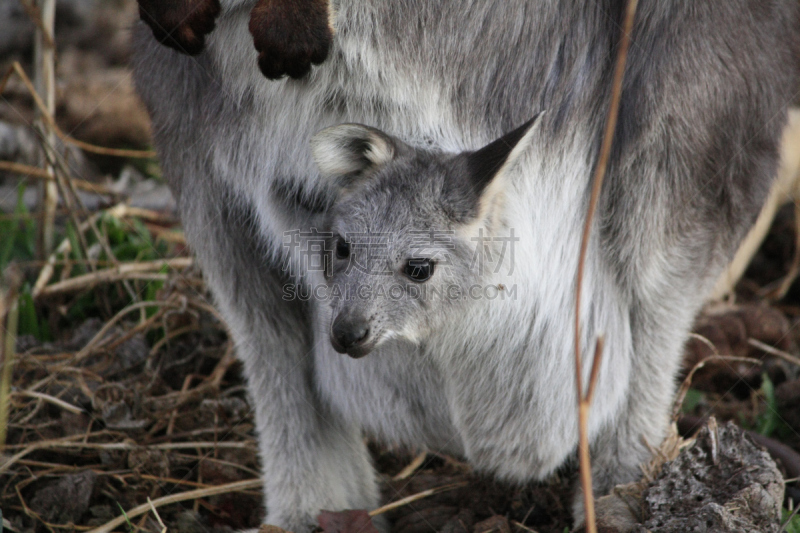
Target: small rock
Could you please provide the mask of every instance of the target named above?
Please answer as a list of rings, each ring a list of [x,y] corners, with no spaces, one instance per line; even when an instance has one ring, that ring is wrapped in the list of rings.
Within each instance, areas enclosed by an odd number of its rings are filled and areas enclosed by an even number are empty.
[[[30,502],[30,507],[48,522],[65,524],[70,523],[77,524],[88,509],[93,490],[97,481],[97,475],[92,471],[88,470],[83,472],[66,476],[39,489]]]
[[[646,520],[636,531],[659,533],[777,533],[780,527],[781,511],[784,490],[783,477],[769,454],[756,446],[740,428],[729,422],[716,430],[706,427],[701,430],[694,445],[683,450],[675,460],[665,464],[660,474],[644,491],[643,503]]]
[[[138,395],[133,391],[115,383],[110,383],[101,386],[96,390],[92,399],[92,407],[108,428],[122,430],[141,430],[149,424],[148,420],[139,418],[141,407]]]
[[[65,435],[72,436],[77,435],[86,434],[90,424],[91,424],[91,418],[85,413],[76,414],[62,409],[60,413],[61,424]]]
[[[468,533],[472,530],[472,526],[474,522],[474,513],[468,509],[461,509],[456,516],[453,517],[441,528],[440,533]]]
[[[129,469],[139,473],[144,473],[164,478],[169,477],[170,471],[170,463],[169,456],[165,451],[143,447],[131,450],[128,454],[127,464]]]
[[[136,334],[116,348],[115,353],[114,365],[112,365],[112,372],[117,372],[129,369],[136,366],[145,361],[149,354],[150,348],[143,334]]]
[[[507,518],[504,516],[496,515],[480,522],[476,524],[473,529],[473,533],[511,533],[510,527]]]
[[[174,528],[175,533],[207,533],[213,530],[208,525],[206,520],[200,515],[192,511],[184,511],[176,518]]]

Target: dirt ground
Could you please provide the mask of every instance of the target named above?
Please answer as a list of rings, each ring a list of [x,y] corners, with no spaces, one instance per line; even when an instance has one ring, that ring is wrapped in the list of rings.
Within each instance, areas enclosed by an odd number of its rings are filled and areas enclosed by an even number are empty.
[[[0,510],[5,528],[18,533],[49,531],[137,531],[197,533],[258,527],[263,516],[252,415],[233,345],[186,247],[155,159],[119,157],[63,148],[72,154],[70,169],[81,193],[70,212],[62,204],[57,221],[62,253],[53,255],[52,270],[34,256],[36,198],[34,177],[20,189],[20,175],[0,172],[1,223],[0,259],[14,259],[20,297],[19,318],[4,447],[0,456]],[[675,416],[682,435],[692,437],[712,415],[721,428],[727,420],[746,430],[772,456],[786,481],[783,508],[791,509],[800,496],[800,281],[778,298],[775,292],[793,264],[797,238],[796,211],[789,205],[779,212],[771,231],[736,290],[735,302],[710,306],[699,318],[686,350],[683,381],[702,360],[707,362],[692,375]],[[559,533],[569,530],[575,466],[568,466],[545,482],[522,487],[500,484],[477,474],[456,457],[371,446],[387,504],[417,495],[417,499],[386,511],[393,533],[509,531]],[[57,117],[62,130],[83,141],[109,147],[149,150],[149,120],[134,93],[126,65],[128,28],[137,15],[133,0],[61,2],[60,6]],[[0,160],[37,165],[38,141],[29,132],[35,105],[20,78],[13,75],[0,100]],[[0,67],[4,72],[16,60],[30,71],[31,53],[25,15],[0,2],[0,35]],[[124,264],[140,265],[123,276],[103,277],[103,269]],[[670,475],[659,466],[651,480]],[[644,500],[657,492],[651,483]]]

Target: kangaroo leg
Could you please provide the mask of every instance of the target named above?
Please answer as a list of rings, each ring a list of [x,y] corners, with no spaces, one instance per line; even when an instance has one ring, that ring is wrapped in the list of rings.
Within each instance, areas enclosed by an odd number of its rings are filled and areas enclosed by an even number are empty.
[[[251,206],[200,176],[196,176],[192,187],[182,190],[180,205],[188,239],[195,251],[221,311],[231,328],[248,383],[259,439],[267,512],[266,522],[297,533],[314,528],[319,510],[372,509],[379,503],[376,479],[360,430],[330,411],[319,399],[314,387],[313,344],[309,303],[283,300],[281,291],[286,279],[279,264],[269,264],[265,247],[260,243]]]

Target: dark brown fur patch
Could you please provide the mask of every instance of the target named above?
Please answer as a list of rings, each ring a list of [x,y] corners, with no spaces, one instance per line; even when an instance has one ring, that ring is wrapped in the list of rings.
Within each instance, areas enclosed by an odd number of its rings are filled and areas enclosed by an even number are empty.
[[[219,0],[138,0],[140,17],[151,28],[156,39],[161,43],[185,54],[196,55],[200,53],[204,47],[205,35],[209,34],[215,28],[215,20],[221,10]]]
[[[327,58],[332,40],[332,32],[329,19],[329,0],[262,0],[252,9],[249,29],[259,54],[258,61],[259,67],[266,78],[277,79],[287,75],[296,79],[305,76],[310,70],[312,64],[320,64]]]

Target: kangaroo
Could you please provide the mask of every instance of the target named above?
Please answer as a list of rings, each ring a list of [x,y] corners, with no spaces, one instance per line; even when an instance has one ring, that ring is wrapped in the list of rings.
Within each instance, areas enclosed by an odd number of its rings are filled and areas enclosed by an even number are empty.
[[[313,529],[319,510],[370,509],[379,505],[378,483],[362,436],[464,456],[480,469],[509,480],[528,481],[545,477],[574,457],[578,438],[572,350],[575,278],[581,231],[604,121],[625,1],[492,0],[338,0],[331,4],[332,39],[327,60],[299,79],[268,80],[261,74],[250,28],[255,0],[219,0],[220,9],[198,55],[189,56],[160,45],[143,23],[136,29],[133,62],[136,85],[152,116],[154,139],[183,220],[187,238],[236,341],[255,412],[267,513],[264,522],[297,532]],[[797,3],[791,0],[728,0],[724,2],[640,0],[631,41],[617,132],[588,255],[581,316],[585,348],[601,333],[607,340],[589,427],[597,494],[635,478],[666,431],[682,350],[695,314],[757,214],[777,168],[779,137],[798,84],[800,37]]]

